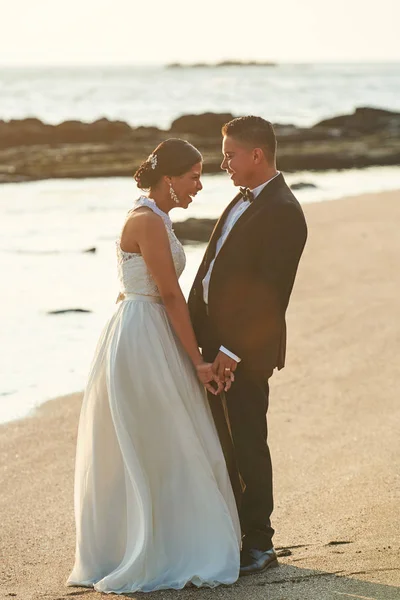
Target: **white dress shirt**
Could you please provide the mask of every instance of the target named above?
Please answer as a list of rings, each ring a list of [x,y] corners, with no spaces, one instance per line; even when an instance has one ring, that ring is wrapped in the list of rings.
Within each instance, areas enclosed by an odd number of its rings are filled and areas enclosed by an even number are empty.
[[[249,200],[239,199],[237,203],[232,208],[228,215],[222,228],[221,235],[217,242],[215,256],[211,262],[207,273],[202,282],[203,288],[203,298],[206,305],[208,305],[208,300],[209,286],[214,263],[219,252],[236,222],[251,204]],[[253,194],[254,199],[259,195],[266,186],[269,183],[281,173],[278,171],[274,177],[253,189],[251,190]],[[238,363],[242,360],[222,345],[219,349]]]

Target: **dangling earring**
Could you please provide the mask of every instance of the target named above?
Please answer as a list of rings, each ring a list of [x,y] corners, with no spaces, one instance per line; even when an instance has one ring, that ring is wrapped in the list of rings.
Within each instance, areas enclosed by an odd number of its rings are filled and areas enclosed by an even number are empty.
[[[172,186],[172,184],[170,184],[170,193],[171,199],[175,202],[173,203],[179,204],[179,200]]]

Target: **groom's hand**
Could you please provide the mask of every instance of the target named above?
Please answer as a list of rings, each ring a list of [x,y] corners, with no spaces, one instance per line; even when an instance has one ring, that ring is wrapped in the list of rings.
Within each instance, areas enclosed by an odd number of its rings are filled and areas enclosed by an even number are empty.
[[[219,379],[221,381],[225,383],[224,389],[227,391],[229,390],[235,378],[234,373],[237,367],[237,362],[220,350],[215,359],[213,364],[212,369],[215,374]]]

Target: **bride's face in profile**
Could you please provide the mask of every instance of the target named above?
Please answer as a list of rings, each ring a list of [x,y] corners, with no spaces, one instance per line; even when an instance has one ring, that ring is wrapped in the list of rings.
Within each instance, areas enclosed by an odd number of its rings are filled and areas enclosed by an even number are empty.
[[[184,208],[186,209],[192,201],[194,196],[200,191],[202,190],[202,185],[200,180],[202,172],[202,163],[200,162],[191,167],[192,168],[181,176],[171,177],[171,183],[180,203],[173,206]]]

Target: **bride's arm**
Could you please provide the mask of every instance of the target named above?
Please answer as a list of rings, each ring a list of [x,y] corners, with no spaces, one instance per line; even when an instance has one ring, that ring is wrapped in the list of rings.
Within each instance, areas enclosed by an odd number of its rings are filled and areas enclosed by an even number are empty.
[[[131,219],[126,234],[134,236],[144,260],[158,288],[171,324],[195,367],[199,377],[210,391],[214,391],[206,382],[213,379],[211,366],[208,370],[199,349],[192,326],[186,301],[179,284],[172,257],[168,236],[163,222],[159,216],[149,211],[140,211]]]

